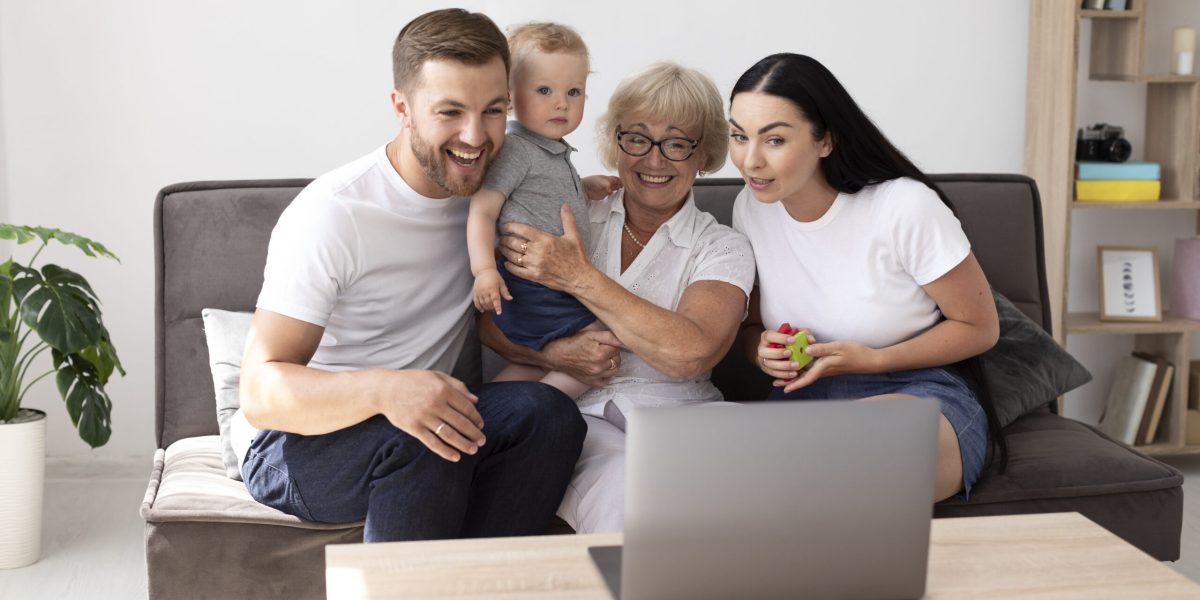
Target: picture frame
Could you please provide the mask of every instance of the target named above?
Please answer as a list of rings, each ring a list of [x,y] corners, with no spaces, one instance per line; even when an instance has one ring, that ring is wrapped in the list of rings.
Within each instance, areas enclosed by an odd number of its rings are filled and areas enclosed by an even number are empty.
[[[1097,246],[1097,260],[1099,276],[1099,320],[1104,321],[1162,321],[1162,304],[1158,254],[1158,247],[1126,246]]]

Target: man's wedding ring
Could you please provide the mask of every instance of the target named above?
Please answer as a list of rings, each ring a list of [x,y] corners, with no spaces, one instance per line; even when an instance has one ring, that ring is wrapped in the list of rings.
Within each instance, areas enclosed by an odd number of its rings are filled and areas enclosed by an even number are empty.
[[[440,437],[440,433],[442,429],[446,426],[446,422],[441,422],[433,431],[434,434]]]
[[[617,367],[616,363],[614,358],[610,357],[609,362],[609,368],[614,371]]]

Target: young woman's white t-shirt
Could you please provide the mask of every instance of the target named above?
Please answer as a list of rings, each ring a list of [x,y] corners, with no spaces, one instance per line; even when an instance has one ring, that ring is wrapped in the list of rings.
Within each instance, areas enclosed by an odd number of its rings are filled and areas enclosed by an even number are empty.
[[[823,217],[809,223],[793,219],[780,202],[767,204],[756,200],[748,186],[739,193],[734,206],[733,227],[750,238],[757,264],[761,314],[765,328],[777,329],[782,322],[810,330],[817,341],[855,341],[873,348],[887,347],[920,334],[942,319],[936,302],[920,287],[936,280],[965,260],[971,247],[956,217],[933,191],[915,179],[903,178],[868,186],[854,194],[839,194]]]

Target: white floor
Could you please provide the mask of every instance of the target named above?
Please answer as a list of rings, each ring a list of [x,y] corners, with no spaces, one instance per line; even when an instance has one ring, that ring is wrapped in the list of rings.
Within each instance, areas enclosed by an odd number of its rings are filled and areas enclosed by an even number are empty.
[[[50,460],[47,465],[43,549],[42,560],[28,567],[12,570],[0,570],[0,599],[10,600],[75,599],[102,600],[126,600],[146,597],[147,579],[143,549],[143,523],[138,513],[150,471],[149,457],[118,460]],[[1165,459],[1185,473],[1185,504],[1181,559],[1169,566],[1195,581],[1200,581],[1200,455]]]
[[[144,557],[143,522],[139,513],[151,470],[151,457],[97,460],[89,457],[70,459],[48,460],[45,480],[42,559],[31,566],[12,570],[0,570],[0,600],[78,599],[99,600],[127,600],[147,597],[147,576]]]

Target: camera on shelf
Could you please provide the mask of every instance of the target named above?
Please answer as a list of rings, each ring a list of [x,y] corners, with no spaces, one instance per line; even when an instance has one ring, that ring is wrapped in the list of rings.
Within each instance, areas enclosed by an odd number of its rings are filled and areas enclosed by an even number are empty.
[[[1078,130],[1076,156],[1076,161],[1093,161],[1124,162],[1128,160],[1131,154],[1131,145],[1123,136],[1123,127],[1099,123]]]

